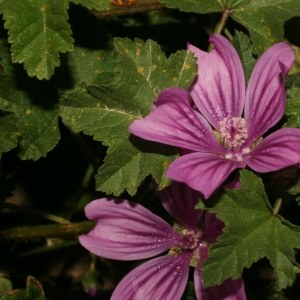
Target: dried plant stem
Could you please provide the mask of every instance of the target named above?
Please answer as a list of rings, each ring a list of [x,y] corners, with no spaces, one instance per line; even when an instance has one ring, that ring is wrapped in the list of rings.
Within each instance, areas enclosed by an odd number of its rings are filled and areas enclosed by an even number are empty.
[[[31,226],[17,227],[5,229],[0,231],[0,241],[17,240],[42,239],[40,238],[68,237],[74,237],[79,235],[88,233],[90,231],[95,227],[96,223],[95,221],[87,221],[83,222],[62,225],[62,224],[49,225]]]
[[[0,202],[0,207],[8,209],[15,211],[21,212],[36,216],[50,220],[56,223],[63,224],[70,224],[71,222],[65,219],[58,216],[41,211],[34,209],[30,207],[22,206],[14,204],[7,202]]]

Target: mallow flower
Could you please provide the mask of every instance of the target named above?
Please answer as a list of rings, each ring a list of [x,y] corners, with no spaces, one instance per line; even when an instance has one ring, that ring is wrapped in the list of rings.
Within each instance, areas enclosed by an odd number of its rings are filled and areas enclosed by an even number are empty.
[[[279,129],[262,140],[263,135],[280,120],[284,113],[286,101],[284,81],[286,76],[294,61],[294,54],[290,46],[285,43],[279,43],[272,46],[260,57],[253,70],[246,91],[245,84],[245,78],[242,65],[237,53],[228,40],[220,35],[214,35],[208,40],[215,46],[209,54],[191,45],[187,48],[192,51],[197,58],[198,74],[190,88],[190,93],[181,88],[169,88],[162,91],[154,102],[153,111],[143,119],[134,121],[129,128],[130,132],[142,138],[187,149],[186,154],[176,159],[169,167],[167,171],[167,177],[177,181],[184,182],[193,188],[201,191],[207,199],[225,180],[232,171],[238,168],[243,168],[247,165],[254,170],[261,173],[275,171],[299,163],[300,157],[300,129],[292,128]]]
[[[174,218],[179,223],[175,223],[173,228],[168,223],[139,204],[126,200],[113,199],[109,200],[105,198],[91,202],[85,209],[86,216],[90,219],[98,221],[96,227],[88,234],[79,236],[80,243],[91,252],[97,255],[111,259],[122,260],[136,260],[148,258],[169,251],[168,254],[151,259],[134,269],[123,278],[112,294],[111,300],[180,300],[188,280],[190,264],[195,267],[194,275],[195,291],[198,300],[246,300],[244,285],[242,279],[228,279],[219,286],[204,288],[200,267],[208,255],[208,249],[211,244],[216,242],[217,237],[222,233],[224,223],[216,218],[214,214],[193,209],[201,196],[198,191],[193,190],[183,183],[174,182],[171,186],[160,191],[159,195],[165,208]]]

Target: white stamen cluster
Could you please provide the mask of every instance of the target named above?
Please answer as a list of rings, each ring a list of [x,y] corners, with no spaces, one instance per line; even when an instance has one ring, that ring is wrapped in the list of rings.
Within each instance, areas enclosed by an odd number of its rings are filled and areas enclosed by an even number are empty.
[[[238,151],[243,143],[245,142],[248,136],[247,133],[246,123],[245,119],[240,117],[235,117],[229,118],[225,117],[222,121],[219,122],[220,128],[220,141],[223,146],[229,150]]]

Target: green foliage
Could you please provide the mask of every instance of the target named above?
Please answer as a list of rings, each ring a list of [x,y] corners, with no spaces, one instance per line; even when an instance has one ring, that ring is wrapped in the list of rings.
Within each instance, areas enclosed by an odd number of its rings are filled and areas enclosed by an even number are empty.
[[[274,215],[264,191],[264,187],[261,180],[252,173],[246,170],[240,171],[241,188],[234,190],[226,190],[212,197],[211,201],[200,202],[197,208],[206,208],[213,204],[215,205],[210,208],[210,212],[216,213],[218,218],[225,222],[226,226],[224,230],[224,234],[218,238],[218,243],[212,246],[209,251],[209,257],[204,263],[202,268],[203,272],[203,278],[206,286],[211,286],[222,283],[226,279],[231,277],[234,279],[241,277],[244,266],[249,268],[253,263],[263,257],[267,257],[274,268],[275,274],[278,280],[277,285],[278,290],[292,284],[295,279],[295,273],[299,273],[299,268],[295,261],[294,252],[294,248],[300,248],[300,228],[291,224],[278,215]]]
[[[54,73],[54,68],[60,65],[59,57],[59,53],[64,53],[73,49],[73,41],[71,29],[67,21],[68,17],[67,11],[69,4],[67,0],[36,0],[32,1],[14,0],[4,0],[0,2],[0,11],[3,15],[3,19],[6,20],[4,27],[8,29],[9,37],[8,41],[12,44],[11,49],[13,62],[24,63],[24,67],[27,71],[29,76],[35,76],[40,79],[49,79]],[[83,5],[90,9],[109,9],[109,0],[73,0],[72,2]]]
[[[157,181],[161,187],[168,184],[169,180],[165,176],[165,172],[169,164],[174,160],[176,151],[173,147],[142,140],[128,133],[128,126],[135,120],[147,115],[152,110],[152,102],[157,96],[159,92],[168,87],[177,86],[188,88],[196,73],[195,59],[193,54],[189,51],[178,52],[167,59],[155,42],[149,40],[145,43],[137,39],[133,42],[127,39],[116,38],[114,43],[116,51],[112,53],[111,57],[106,57],[105,61],[96,59],[97,55],[94,53],[95,64],[91,66],[91,72],[98,74],[93,81],[86,86],[77,86],[76,91],[68,93],[65,100],[60,103],[61,115],[65,124],[72,127],[76,131],[82,131],[86,134],[93,136],[95,140],[102,141],[104,145],[109,146],[108,155],[105,160],[105,164],[101,166],[96,177],[96,188],[109,194],[120,195],[125,188],[132,196],[142,180],[151,173]],[[105,62],[106,69],[102,68]]]
[[[17,127],[18,117],[14,114],[6,114],[0,111],[0,157],[3,152],[7,152],[17,146],[17,138],[19,130],[18,125]],[[0,102],[3,101],[0,97]]]
[[[300,88],[295,87],[290,89],[287,92],[287,97],[288,97],[286,109],[284,114],[288,117],[288,121],[284,124],[284,127],[296,127],[300,128]]]
[[[1,133],[0,138],[5,138],[5,144],[1,145],[1,151],[7,151],[16,146],[16,138],[18,135],[18,154],[21,159],[31,159],[36,160],[45,155],[57,144],[60,136],[58,128],[58,113],[56,105],[53,102],[53,96],[50,85],[46,82],[41,82],[34,78],[29,78],[25,72],[17,65],[12,65],[7,55],[8,49],[2,55],[1,65],[4,67],[4,75],[0,75],[0,109],[15,113],[11,115],[3,115],[0,119],[0,126],[5,126],[9,131]],[[4,42],[1,40],[0,49],[5,50]]]
[[[24,66],[30,76],[36,76],[40,79],[49,79],[54,72],[54,67],[59,66],[59,52],[64,52],[72,50],[72,45],[73,41],[69,24],[67,22],[67,17],[68,2],[59,0],[37,0],[33,1],[11,0],[3,0],[0,4],[0,11],[3,15],[5,21],[5,28],[9,29],[9,41],[12,45],[11,49],[13,62],[24,63]]]
[[[26,290],[22,289],[5,292],[0,292],[0,300],[46,300],[42,285],[33,277],[29,276],[27,276]]]
[[[242,62],[243,68],[244,68],[246,83],[249,79],[252,71],[257,60],[255,59],[252,51],[252,47],[251,42],[248,36],[235,30],[235,34],[232,41],[232,44],[236,50]]]
[[[215,12],[221,12],[226,8],[231,10],[230,16],[236,21],[246,27],[249,32],[254,45],[254,51],[260,55],[269,47],[276,42],[282,41],[283,31],[283,25],[284,21],[300,13],[300,2],[296,0],[287,1],[283,0],[279,0],[275,1],[271,0],[264,1],[256,0],[251,1],[247,0],[165,0],[159,0],[168,7],[173,8],[178,8],[183,11],[190,12],[196,12],[201,14]]]

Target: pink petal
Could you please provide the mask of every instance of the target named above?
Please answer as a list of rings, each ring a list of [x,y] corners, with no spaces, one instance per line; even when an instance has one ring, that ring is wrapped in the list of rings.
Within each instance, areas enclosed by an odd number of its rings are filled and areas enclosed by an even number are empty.
[[[209,153],[202,153],[198,152],[185,155],[175,160],[169,167],[167,171],[167,177],[180,182],[184,182],[192,188],[198,190],[207,198],[224,182],[231,172],[237,168],[244,168],[246,164],[244,163],[222,158],[215,154]]]
[[[194,274],[194,279],[195,289],[196,295],[198,300],[247,300],[244,288],[244,284],[242,279],[233,280],[230,278],[224,281],[220,286],[216,286],[205,288],[204,286],[204,282],[202,278],[202,272],[200,268],[202,264],[207,257],[208,256],[206,247],[200,247],[200,255],[201,259],[200,263],[196,266]]]
[[[190,92],[193,99],[199,110],[215,129],[220,130],[219,122],[226,117],[240,117],[244,108],[245,90],[245,80],[243,68],[238,54],[228,40],[220,35],[212,35],[209,40],[214,45],[214,49],[209,53],[200,50],[192,45],[188,45],[188,49],[193,51],[198,60],[198,75],[190,88]]]
[[[187,282],[189,269],[189,262],[192,255],[192,251],[185,251],[178,255],[168,255],[152,259],[136,268],[124,277],[115,290],[110,300],[118,300],[122,299],[131,300],[180,300],[185,288]]]
[[[271,127],[278,122],[283,115],[285,109],[286,101],[285,88],[284,81],[286,76],[294,61],[294,53],[290,46],[284,43],[278,43],[268,49],[260,58],[254,68],[250,78],[246,94],[245,107],[245,111],[244,112],[248,130],[248,140],[244,146],[248,147]]]
[[[250,153],[250,157],[246,161],[250,168],[258,172],[269,172],[274,171],[293,165],[298,164],[300,160],[300,129],[294,128],[283,128],[270,135],[265,139]]]
[[[209,213],[211,212],[207,211],[206,210],[204,220],[205,218],[205,228],[202,236],[201,237],[201,241],[211,242],[212,243],[216,243],[219,236],[223,234],[223,229],[225,226],[224,222],[218,219],[214,213]]]
[[[198,224],[203,213],[203,211],[194,209],[195,205],[199,202],[199,200],[202,196],[200,192],[196,191],[185,184],[174,181],[171,185],[158,192],[158,194],[161,200],[163,205],[170,215],[187,228],[196,232],[198,231]]]
[[[79,238],[80,243],[91,252],[97,255],[112,259],[123,260],[132,260],[146,258],[159,254],[169,249],[173,246],[180,243],[181,237],[172,228],[169,224],[142,206],[133,202],[126,200],[113,200],[101,199],[91,202],[86,206],[85,211],[87,217],[98,222],[95,228],[86,235],[81,235]]]
[[[143,119],[134,121],[129,127],[130,132],[140,137],[145,139],[196,151],[219,151],[220,153],[224,153],[224,148],[218,143],[210,126],[202,116],[191,107],[190,103],[191,99],[188,92],[181,88],[170,88],[163,91],[159,94],[158,99],[154,103],[154,109],[150,114]]]

